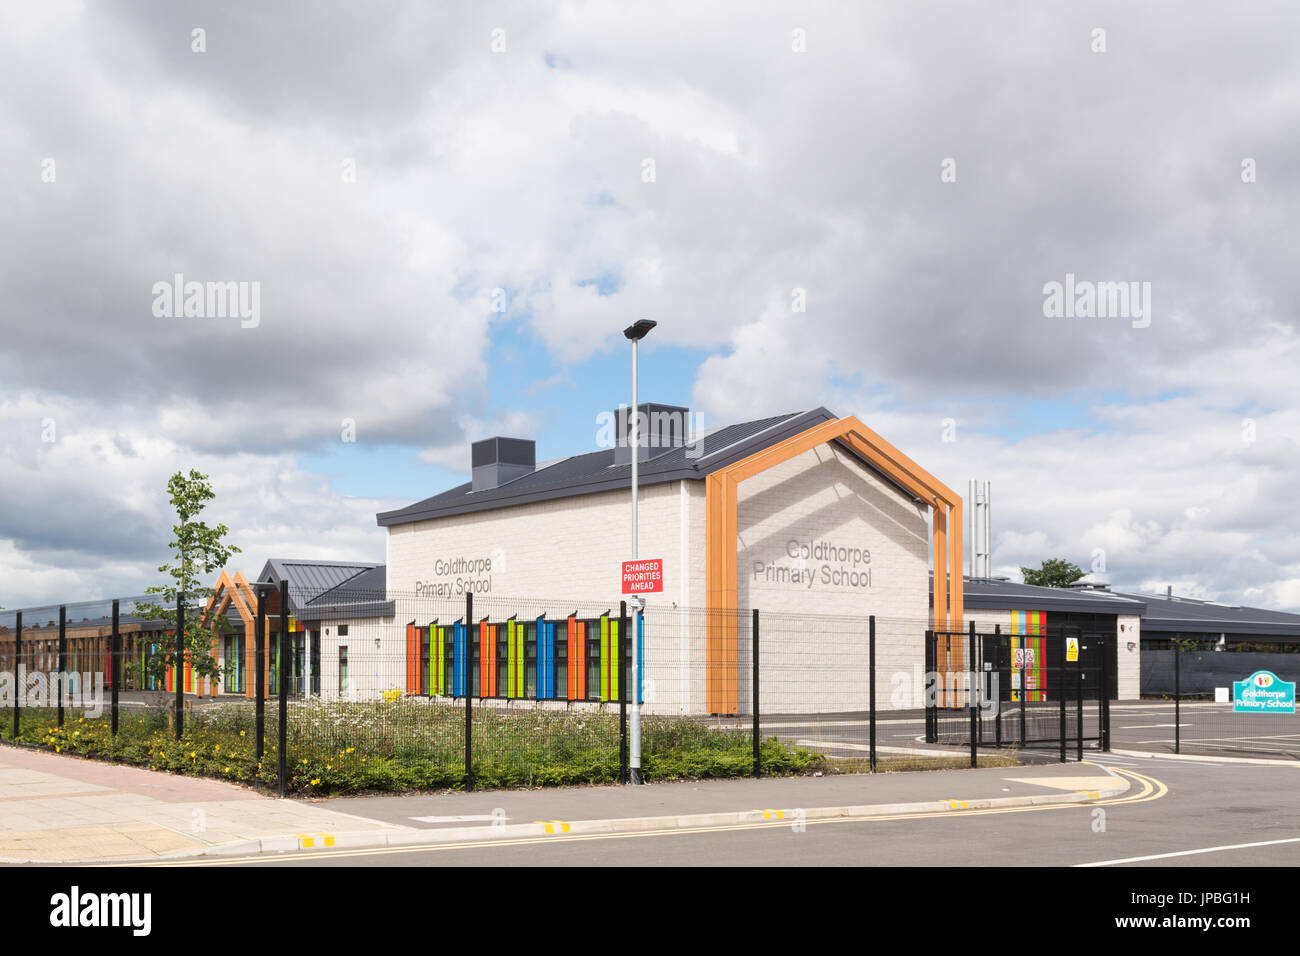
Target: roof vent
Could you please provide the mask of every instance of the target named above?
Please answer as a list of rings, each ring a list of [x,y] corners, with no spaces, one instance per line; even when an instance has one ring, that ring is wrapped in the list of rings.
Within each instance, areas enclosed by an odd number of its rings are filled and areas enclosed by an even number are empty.
[[[494,437],[472,443],[472,492],[491,490],[518,478],[535,471],[535,442],[531,440],[502,437]]]
[[[650,403],[643,403],[637,406],[638,460],[645,461],[686,444],[689,438],[690,411],[687,407]],[[632,409],[627,406],[621,406],[615,412],[615,465],[631,464],[632,456]]]

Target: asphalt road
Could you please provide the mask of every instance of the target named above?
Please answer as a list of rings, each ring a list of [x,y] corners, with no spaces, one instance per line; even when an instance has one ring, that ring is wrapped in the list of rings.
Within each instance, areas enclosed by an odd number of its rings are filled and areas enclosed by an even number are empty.
[[[1135,775],[1133,791],[1104,804],[1053,808],[1011,808],[889,820],[808,822],[801,833],[784,824],[658,834],[559,836],[489,845],[396,848],[382,851],[331,851],[218,861],[207,865],[300,866],[529,866],[622,865],[959,866],[1294,866],[1300,863],[1300,802],[1295,798],[1298,768],[1115,757],[1097,762]]]

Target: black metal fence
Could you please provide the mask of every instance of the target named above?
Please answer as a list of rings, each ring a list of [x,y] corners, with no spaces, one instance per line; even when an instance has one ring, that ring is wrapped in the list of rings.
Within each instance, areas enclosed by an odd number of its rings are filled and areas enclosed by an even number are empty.
[[[1142,705],[1124,705],[1125,720],[1118,729],[1123,745],[1137,750],[1206,756],[1240,756],[1300,760],[1300,718],[1295,709],[1295,685],[1300,679],[1300,653],[1288,652],[1239,651],[1212,641],[1176,640],[1166,648],[1142,650]]]
[[[659,605],[508,599],[472,592],[459,595],[306,589],[254,584],[219,602],[180,600],[163,607],[156,596],[0,614],[0,672],[19,690],[0,736],[169,770],[207,774],[303,794],[628,781],[636,771],[650,779],[977,765],[982,750],[1053,748],[1064,758],[1107,744],[1107,674],[1087,661],[1105,650],[1084,642],[1082,665],[1065,663],[1065,636],[927,632],[928,621],[901,618],[748,611],[733,613]],[[212,630],[206,653],[182,649],[174,636],[188,619]],[[75,683],[90,694],[67,694],[71,670],[83,674]],[[184,666],[155,666],[168,652]]]

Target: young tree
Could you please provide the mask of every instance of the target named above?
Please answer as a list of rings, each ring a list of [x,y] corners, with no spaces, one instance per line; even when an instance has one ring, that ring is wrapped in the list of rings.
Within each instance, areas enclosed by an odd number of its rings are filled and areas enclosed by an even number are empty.
[[[1020,567],[1025,584],[1049,587],[1066,587],[1082,578],[1085,572],[1075,564],[1059,558],[1043,560],[1039,569]]]
[[[186,609],[183,640],[185,654],[195,674],[215,681],[221,674],[219,663],[212,653],[213,627],[222,633],[232,630],[223,614],[210,621],[189,609],[212,595],[213,589],[203,583],[214,572],[223,568],[240,549],[223,541],[229,529],[223,523],[211,528],[198,517],[214,495],[206,475],[192,469],[187,476],[179,471],[170,478],[167,487],[169,502],[176,511],[178,522],[173,528],[173,539],[168,546],[173,552],[174,562],[160,566],[158,570],[172,578],[171,583],[147,588],[145,593],[160,595],[162,602],[136,604],[135,613],[147,619],[165,621],[173,631],[160,652],[140,661],[132,661],[129,668],[141,677],[141,686],[151,678],[161,681],[177,661],[175,634],[177,619],[176,604],[178,591],[184,594]]]

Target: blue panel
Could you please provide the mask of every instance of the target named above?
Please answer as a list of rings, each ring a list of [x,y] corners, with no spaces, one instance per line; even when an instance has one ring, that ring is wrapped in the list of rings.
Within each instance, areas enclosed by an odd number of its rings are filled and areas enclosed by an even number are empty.
[[[453,696],[465,696],[466,648],[466,629],[462,623],[456,622],[453,626]]]
[[[536,693],[538,699],[550,699],[554,697],[554,623],[545,622],[544,617],[538,617],[536,630],[537,642],[537,666]]]

